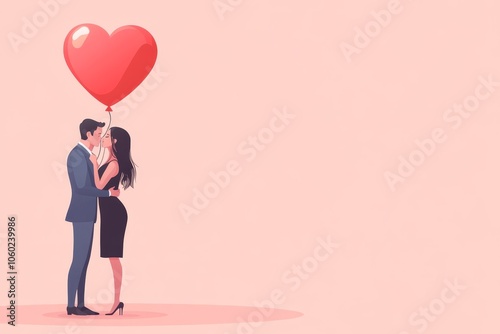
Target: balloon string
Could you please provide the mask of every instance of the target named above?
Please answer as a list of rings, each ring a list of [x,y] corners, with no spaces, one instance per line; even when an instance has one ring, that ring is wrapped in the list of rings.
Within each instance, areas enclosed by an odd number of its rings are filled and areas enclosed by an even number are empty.
[[[107,133],[110,127],[111,123],[111,112],[107,113],[109,114],[109,121],[108,126],[105,132],[103,133],[105,134]],[[97,160],[98,159],[101,153],[102,143],[102,141],[99,146],[99,151],[97,156]],[[104,153],[103,156],[102,156],[100,161],[99,162],[99,167],[102,163],[102,161],[104,157]]]

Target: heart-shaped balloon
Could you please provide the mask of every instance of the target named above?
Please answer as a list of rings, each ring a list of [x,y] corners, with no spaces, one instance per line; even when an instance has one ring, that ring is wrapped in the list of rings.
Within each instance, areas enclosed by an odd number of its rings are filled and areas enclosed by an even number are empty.
[[[73,28],[68,34],[64,42],[64,56],[69,69],[84,88],[99,101],[107,106],[107,111],[112,111],[111,107],[131,93],[147,76],[154,66],[157,56],[157,45],[151,34],[146,30],[138,26],[129,25],[118,28],[110,35],[100,26],[92,24],[82,24]]]

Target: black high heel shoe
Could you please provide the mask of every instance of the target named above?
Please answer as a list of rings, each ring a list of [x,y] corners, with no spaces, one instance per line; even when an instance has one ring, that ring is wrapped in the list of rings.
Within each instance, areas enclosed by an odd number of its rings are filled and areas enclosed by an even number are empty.
[[[118,309],[119,311],[119,315],[123,315],[123,313],[124,303],[122,302],[121,301],[112,313],[107,313],[104,315],[113,315]]]

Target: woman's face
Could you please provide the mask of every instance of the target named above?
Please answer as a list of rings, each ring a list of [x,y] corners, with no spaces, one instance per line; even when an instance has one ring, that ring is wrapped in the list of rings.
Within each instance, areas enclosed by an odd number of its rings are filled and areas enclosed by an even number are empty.
[[[106,148],[110,148],[112,147],[111,140],[110,132],[109,129],[103,137],[101,141],[101,143],[102,147]]]

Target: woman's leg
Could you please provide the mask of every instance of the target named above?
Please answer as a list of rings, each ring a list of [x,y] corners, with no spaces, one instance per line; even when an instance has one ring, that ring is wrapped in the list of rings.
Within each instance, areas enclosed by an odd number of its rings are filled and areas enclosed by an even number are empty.
[[[117,307],[120,301],[120,297],[122,281],[122,266],[120,260],[121,259],[116,257],[114,258],[109,258],[113,272],[114,282],[114,303],[111,310],[112,311]]]

